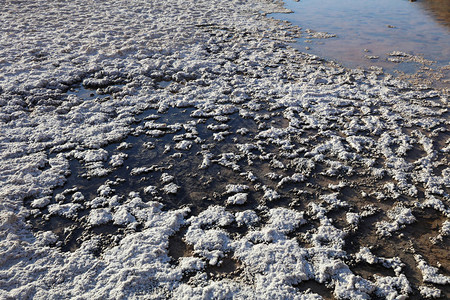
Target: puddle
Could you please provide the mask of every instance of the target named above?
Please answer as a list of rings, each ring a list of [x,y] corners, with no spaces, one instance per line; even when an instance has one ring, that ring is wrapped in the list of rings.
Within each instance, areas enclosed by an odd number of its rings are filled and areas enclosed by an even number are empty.
[[[286,20],[302,28],[303,34],[295,46],[301,50],[327,59],[336,61],[349,68],[368,68],[372,66],[382,67],[386,71],[417,83],[424,82],[436,87],[449,89],[450,85],[450,74],[448,65],[450,57],[450,2],[439,0],[424,0],[412,2],[405,0],[382,0],[378,1],[362,0],[345,0],[341,1],[325,0],[321,1],[311,0],[294,1],[287,0],[284,5],[295,13],[288,14],[273,14],[274,18]],[[404,62],[396,63],[398,57],[388,56],[394,51],[401,51],[414,56]],[[323,39],[311,38],[315,33],[308,33],[309,29],[319,32],[327,32],[337,36]],[[415,56],[423,57],[424,60]]]

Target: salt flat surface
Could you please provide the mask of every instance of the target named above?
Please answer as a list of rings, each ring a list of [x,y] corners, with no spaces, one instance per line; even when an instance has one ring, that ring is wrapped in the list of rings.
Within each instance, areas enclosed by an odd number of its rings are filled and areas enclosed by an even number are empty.
[[[169,299],[390,299],[450,297],[449,225],[450,145],[448,98],[440,92],[399,81],[379,71],[349,70],[293,49],[289,45],[300,31],[287,23],[266,18],[267,13],[286,12],[280,1],[253,0],[209,1],[121,1],[97,2],[78,0],[67,2],[48,1],[6,2],[0,12],[0,237],[0,298],[25,299]]]

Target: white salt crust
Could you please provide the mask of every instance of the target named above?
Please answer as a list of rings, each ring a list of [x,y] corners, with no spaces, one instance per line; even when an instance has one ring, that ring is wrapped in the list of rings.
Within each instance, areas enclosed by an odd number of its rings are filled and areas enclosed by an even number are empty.
[[[226,204],[234,205],[238,204],[236,205],[244,204],[247,200],[248,193],[238,193],[234,195],[227,198],[226,200]]]
[[[441,290],[440,290],[437,288],[425,286],[420,286],[419,288],[420,294],[423,298],[428,299],[432,299],[439,298],[441,295]]]
[[[425,261],[421,255],[417,254],[414,257],[417,263],[417,268],[421,271],[423,279],[423,282],[439,284],[443,285],[445,284],[449,284],[450,282],[450,277],[439,273],[439,270],[435,267],[431,266]]]
[[[435,168],[447,164],[450,142],[435,141],[441,132],[448,134],[448,98],[435,91],[408,90],[408,85],[390,77],[326,64],[318,57],[301,54],[286,46],[298,33],[298,29],[265,17],[265,13],[288,12],[279,1],[254,0],[208,1],[111,1],[102,3],[80,0],[60,2],[40,1],[5,2],[0,13],[1,32],[0,67],[0,299],[57,299],[66,298],[95,299],[213,299],[322,299],[311,291],[301,292],[294,286],[310,279],[330,289],[336,299],[369,299],[374,295],[388,299],[405,299],[412,291],[399,259],[376,257],[364,246],[354,259],[394,269],[395,276],[375,276],[369,280],[353,273],[346,262],[349,257],[344,250],[346,231],[338,228],[327,214],[334,209],[347,209],[351,202],[341,200],[340,187],[331,186],[332,193],[322,193],[317,197],[320,203],[309,202],[305,212],[283,207],[269,209],[263,205],[283,200],[280,191],[290,185],[308,181],[318,165],[322,168],[321,176],[336,177],[359,174],[358,166],[371,178],[393,178],[390,183],[362,195],[386,202],[419,197],[418,186],[423,187],[427,200],[406,206],[396,205],[386,211],[388,220],[376,222],[378,234],[383,239],[414,222],[413,209],[431,208],[448,219],[450,175],[448,167],[437,173]],[[148,115],[142,127],[132,128],[140,113],[156,105],[160,114],[172,108],[192,107],[191,118],[213,118],[218,122],[207,127],[216,143],[232,139],[232,124],[226,124],[233,114],[259,121],[259,132],[252,137],[248,128],[236,129],[241,138],[252,138],[251,142],[235,141],[236,154],[231,149],[217,155],[202,147],[200,170],[217,164],[241,175],[243,182],[226,187],[226,203],[246,205],[247,195],[258,183],[262,194],[258,211],[248,210],[232,213],[223,206],[211,206],[196,215],[189,216],[189,208],[162,210],[162,203],[144,200],[136,191],[121,200],[107,181],[98,189],[95,198],[72,189],[52,197],[53,190],[63,185],[70,174],[69,160],[79,160],[86,178],[101,177],[126,164],[128,157],[124,152],[133,145],[121,142],[114,155],[106,146],[136,132],[159,138],[176,132],[174,148],[184,153],[202,143],[194,122],[169,124],[158,121],[159,115]],[[96,227],[107,223],[126,227],[124,236],[97,256],[101,242],[95,235],[87,239],[73,252],[63,252],[57,247],[58,235],[48,231],[32,232],[25,219],[33,212],[46,209],[49,216],[59,216]],[[289,158],[296,173],[271,177],[276,184],[270,187],[259,174],[242,169],[243,163],[251,165],[256,159],[268,162],[273,173],[286,170]],[[179,232],[181,226],[188,228],[182,239],[193,248],[194,256],[181,257],[175,265],[169,256],[169,237]],[[235,260],[241,265],[241,279],[221,279],[208,277],[206,267],[223,265],[226,257]],[[415,258],[424,283],[449,284],[449,279],[417,253]],[[270,114],[258,115],[261,99],[280,110],[287,123],[282,126],[263,123],[272,118]],[[87,99],[66,91],[81,84],[86,88],[108,91],[110,99]],[[159,181],[163,193],[177,194],[180,180],[167,173]],[[379,209],[370,207],[360,213],[346,212],[345,219],[355,228],[363,217],[375,214]],[[303,247],[293,233],[307,225],[309,219],[318,221],[318,225],[303,235],[309,246]],[[157,165],[137,167],[128,171],[132,177],[166,170]],[[422,285],[419,291],[424,298],[439,297],[440,290]],[[436,242],[448,237],[450,231],[447,219],[443,224]],[[158,191],[158,186],[148,185],[141,192],[151,199]],[[231,234],[226,227],[234,225],[248,229],[244,234]],[[264,152],[266,144],[282,149],[280,155]],[[309,38],[330,38],[331,34],[309,31]],[[314,147],[297,147],[291,137],[297,134],[302,145],[313,142]],[[414,149],[424,150],[425,155],[412,159],[407,156]],[[403,53],[391,53],[393,59],[404,57]],[[146,149],[156,148],[155,143],[146,142]],[[82,217],[80,212],[88,207],[89,214]],[[164,81],[170,82],[166,87],[156,89]],[[194,273],[186,284],[183,276]],[[30,210],[23,205],[31,197]]]

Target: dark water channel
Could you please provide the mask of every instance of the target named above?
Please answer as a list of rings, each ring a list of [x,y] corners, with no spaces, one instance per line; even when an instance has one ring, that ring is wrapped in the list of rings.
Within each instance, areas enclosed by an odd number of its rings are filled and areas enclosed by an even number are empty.
[[[287,20],[303,29],[303,36],[297,42],[296,46],[301,50],[327,59],[336,61],[349,68],[377,66],[390,73],[411,76],[416,73],[416,79],[428,79],[423,81],[439,88],[450,88],[449,64],[450,60],[450,0],[421,0],[411,2],[407,0],[381,0],[377,1],[363,0],[302,0],[297,2],[292,0],[285,0],[285,6],[294,12],[290,14],[273,14],[273,18]],[[407,59],[401,63],[393,62],[388,54],[394,51],[401,51],[411,55],[423,57],[426,61],[411,60]],[[307,29],[319,32],[326,32],[337,35],[336,37],[321,39],[312,38]]]

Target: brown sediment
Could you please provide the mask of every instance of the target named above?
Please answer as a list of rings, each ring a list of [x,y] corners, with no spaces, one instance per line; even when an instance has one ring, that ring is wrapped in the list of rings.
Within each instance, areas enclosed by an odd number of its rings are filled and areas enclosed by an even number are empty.
[[[368,280],[374,281],[374,275],[386,277],[387,276],[395,277],[396,275],[394,271],[392,269],[384,267],[380,264],[371,264],[364,262],[358,262],[358,263],[351,265],[350,268],[354,273]]]
[[[415,142],[412,149],[407,150],[406,154],[405,159],[408,163],[412,163],[425,156],[426,156],[426,152],[424,151],[422,146],[416,143]]]
[[[433,266],[441,266],[440,269],[444,275],[450,276],[450,256],[448,255],[450,252],[450,245],[448,242],[448,237],[445,237],[442,242],[434,243],[430,240],[434,237],[438,235],[443,223],[447,218],[441,215],[443,214],[433,209],[426,209],[414,211],[417,221],[412,224],[407,225],[404,230],[401,231],[404,239],[411,241],[414,248],[417,253],[423,256],[428,263]]]
[[[333,295],[332,291],[328,288],[322,284],[319,283],[314,280],[309,280],[307,281],[303,281],[298,284],[294,285],[299,291],[304,292],[310,292],[315,293],[321,296],[323,299],[328,300],[332,300],[336,299]]]
[[[184,242],[183,237],[185,234],[187,230],[187,228],[182,228],[174,234],[169,237],[168,255],[172,258],[173,263],[177,265],[179,258],[184,257],[189,257],[194,255],[192,246]]]
[[[217,279],[221,279],[226,278],[231,279],[235,279],[239,277],[241,272],[241,264],[239,261],[232,258],[232,254],[227,254],[227,256],[221,259],[221,262],[217,265],[209,265],[205,268],[205,272],[212,278]]]

